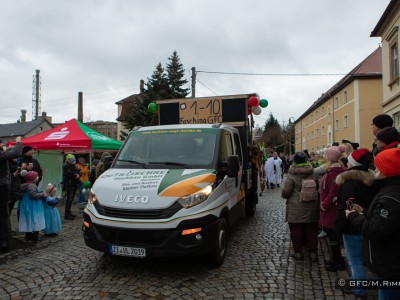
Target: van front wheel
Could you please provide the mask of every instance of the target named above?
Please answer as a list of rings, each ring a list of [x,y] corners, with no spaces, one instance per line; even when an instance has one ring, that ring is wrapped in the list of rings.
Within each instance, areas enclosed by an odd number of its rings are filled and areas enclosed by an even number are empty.
[[[218,225],[217,233],[215,241],[215,249],[210,253],[210,257],[211,261],[214,265],[218,267],[218,266],[222,265],[226,256],[228,241],[228,226],[227,222],[225,218],[221,218]]]

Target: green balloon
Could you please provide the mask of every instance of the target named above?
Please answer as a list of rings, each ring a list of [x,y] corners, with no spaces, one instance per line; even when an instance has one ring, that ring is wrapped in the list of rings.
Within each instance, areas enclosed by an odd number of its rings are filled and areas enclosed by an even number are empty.
[[[84,182],[83,183],[83,188],[88,189],[92,186],[91,185],[90,181],[86,181]]]
[[[158,105],[156,103],[152,102],[150,103],[149,103],[148,107],[148,111],[152,113],[156,112],[158,109]]]
[[[268,101],[265,99],[261,99],[260,102],[259,106],[263,108],[267,107],[268,105]]]

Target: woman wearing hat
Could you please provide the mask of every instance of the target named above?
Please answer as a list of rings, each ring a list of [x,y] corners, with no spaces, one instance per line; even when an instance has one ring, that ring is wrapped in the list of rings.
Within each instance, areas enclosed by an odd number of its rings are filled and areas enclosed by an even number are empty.
[[[303,241],[306,241],[311,260],[314,261],[317,259],[317,247],[318,241],[317,237],[318,233],[319,205],[318,201],[310,201],[306,202],[300,201],[299,191],[301,191],[302,183],[303,179],[315,179],[312,165],[308,162],[308,158],[306,154],[302,152],[296,152],[293,158],[293,163],[290,167],[282,189],[282,198],[287,199],[286,204],[286,220],[289,224],[290,234],[294,251],[292,255],[293,258],[298,260],[303,259]]]
[[[400,188],[400,144],[397,147],[380,152],[375,159],[375,180],[378,190],[367,211],[360,206],[354,205],[352,210],[346,210],[346,215],[349,221],[363,236],[363,255],[364,263],[377,274],[378,279],[388,280],[399,280],[400,276]],[[378,288],[379,299],[400,299],[400,290],[397,285],[397,288],[385,289],[383,286]]]
[[[339,146],[331,146],[333,147],[326,148],[324,152],[324,157],[326,162],[325,166],[326,172],[321,179],[320,194],[320,223],[323,229],[328,235],[330,243],[331,256],[331,261],[326,264],[326,270],[335,272],[339,269],[344,269],[345,267],[344,261],[340,249],[340,239],[332,233],[336,217],[337,199],[339,188],[335,181],[335,180],[338,175],[347,169],[339,162],[342,156]]]
[[[338,236],[342,236],[346,255],[346,259],[350,267],[351,278],[354,280],[362,280],[366,278],[366,275],[362,258],[362,253],[361,246],[363,237],[356,229],[347,222],[345,213],[346,207],[352,208],[352,205],[357,205],[368,208],[373,198],[374,193],[373,184],[374,180],[373,173],[369,171],[369,167],[373,162],[373,155],[368,149],[359,149],[352,152],[347,158],[348,170],[339,174],[336,178],[336,183],[339,187],[337,211],[334,229],[334,233]],[[367,293],[362,286],[358,286],[353,289],[356,299],[363,299]]]

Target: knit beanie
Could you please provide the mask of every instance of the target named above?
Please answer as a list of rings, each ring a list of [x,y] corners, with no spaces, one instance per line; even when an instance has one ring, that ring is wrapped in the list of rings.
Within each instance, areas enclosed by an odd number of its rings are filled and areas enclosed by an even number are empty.
[[[380,114],[382,115],[377,115],[377,116],[373,118],[372,122],[377,128],[381,129],[385,127],[392,127],[394,122],[393,123],[393,119],[388,115],[386,114]]]
[[[393,142],[398,141],[400,142],[400,134],[395,127],[385,127],[379,131],[376,138],[380,141],[386,144],[387,145]]]
[[[75,156],[72,154],[67,154],[66,157],[66,159],[70,158],[74,158],[75,160]]]
[[[28,171],[25,175],[24,177],[25,183],[30,183],[34,181],[37,176],[38,178],[38,173],[35,171]]]
[[[330,147],[325,149],[324,155],[325,155],[328,160],[335,163],[336,162],[338,162],[342,155],[342,153],[339,148],[338,146],[332,146]]]
[[[400,145],[398,145],[397,148],[393,148],[386,150],[383,151],[379,153],[378,154],[375,159],[375,165],[376,167],[383,175],[388,177],[400,175]]]
[[[22,152],[24,154],[29,151],[33,149],[33,147],[29,146],[24,146]]]
[[[66,159],[66,162],[71,165],[75,164],[76,162],[76,161],[75,157],[70,157]]]
[[[367,149],[364,148],[353,151],[347,158],[348,158],[348,163],[349,163],[353,166],[362,166],[363,171],[364,170],[368,170],[368,169],[370,165],[373,161],[373,154]]]
[[[296,152],[293,158],[294,163],[297,164],[301,164],[307,162],[308,158],[306,154],[303,152]]]

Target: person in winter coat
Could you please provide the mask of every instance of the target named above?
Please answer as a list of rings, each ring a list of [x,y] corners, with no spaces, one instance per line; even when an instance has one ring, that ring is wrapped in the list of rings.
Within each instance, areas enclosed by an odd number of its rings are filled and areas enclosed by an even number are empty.
[[[346,259],[350,267],[351,279],[356,280],[362,280],[367,278],[362,258],[362,242],[363,238],[361,234],[347,221],[345,213],[346,208],[352,209],[352,205],[358,205],[367,209],[372,201],[374,194],[373,184],[374,182],[373,172],[369,171],[369,167],[373,162],[373,155],[368,149],[359,149],[352,152],[347,158],[348,170],[339,174],[336,178],[336,183],[339,187],[337,211],[334,229],[334,235],[342,236],[346,255]],[[366,297],[366,290],[361,286],[357,286],[353,290],[356,299]]]
[[[76,193],[77,189],[80,185],[80,178],[81,174],[79,169],[76,166],[76,160],[74,155],[68,153],[68,157],[63,166],[63,183],[65,191],[67,196],[65,206],[65,211],[64,220],[73,220],[76,216],[71,213],[71,209],[72,203]]]
[[[76,167],[80,170],[81,174],[80,179],[79,191],[78,202],[81,203],[85,201],[84,196],[82,192],[83,188],[83,183],[89,180],[89,169],[84,158],[82,157],[81,156],[78,160],[77,164],[76,162]]]
[[[400,276],[400,179],[400,144],[397,147],[379,152],[375,159],[375,182],[377,189],[377,193],[373,199],[367,211],[360,206],[354,205],[352,210],[346,210],[346,215],[350,224],[356,228],[363,236],[363,257],[365,265],[371,269],[376,274],[378,279],[389,280],[399,280]],[[392,288],[378,287],[378,293],[379,299],[400,299],[400,288]]]
[[[27,165],[26,169],[28,170],[26,171],[34,171],[38,173],[39,179],[37,183],[36,182],[37,186],[42,180],[43,173],[40,164],[38,160],[33,157],[34,153],[34,149],[30,146],[24,146],[23,149],[23,154],[19,161],[20,165],[25,164]]]
[[[10,179],[9,160],[21,156],[22,150],[21,137],[18,136],[15,140],[16,142],[15,147],[8,149],[4,149],[4,143],[0,138],[0,250],[7,251],[9,250],[9,214],[8,205],[10,197]]]
[[[306,241],[311,260],[315,261],[317,258],[318,230],[319,208],[319,200],[306,202],[300,201],[300,193],[303,179],[316,179],[313,174],[313,167],[307,160],[307,155],[302,152],[297,152],[294,156],[293,163],[290,167],[282,189],[282,198],[287,199],[286,204],[286,220],[288,223],[294,252],[291,256],[296,259],[303,259],[303,242]]]
[[[376,137],[380,130],[381,130],[386,127],[392,127],[394,122],[394,121],[391,116],[390,116],[386,114],[381,114],[374,117],[371,124],[372,134]],[[377,147],[376,140],[375,140],[372,146],[372,148],[371,152],[372,152],[375,157],[379,151]]]
[[[326,264],[326,270],[335,272],[339,269],[344,269],[345,267],[344,261],[340,249],[340,241],[337,237],[333,235],[333,230],[336,217],[337,199],[339,188],[335,181],[338,175],[347,169],[338,162],[342,156],[342,153],[337,146],[331,146],[333,147],[325,148],[324,157],[326,161],[326,172],[321,179],[320,194],[320,223],[323,229],[327,234],[329,238],[331,254],[332,256],[330,262]]]
[[[47,227],[45,225],[45,220],[43,204],[43,201],[47,195],[43,192],[39,192],[37,187],[37,183],[39,179],[38,173],[34,171],[28,171],[24,177],[24,183],[21,184],[20,189],[23,194],[20,205],[19,232],[26,232],[25,239],[28,241],[37,242],[39,239],[39,232]]]
[[[393,148],[396,148],[397,146],[400,142],[400,134],[395,127],[385,127],[379,131],[376,137],[376,144],[378,149],[378,153],[385,150]]]
[[[110,153],[108,152],[103,152],[101,156],[100,162],[97,164],[96,169],[96,179],[99,178],[102,173],[106,170],[107,170],[107,166],[109,162],[109,161],[112,157]]]

